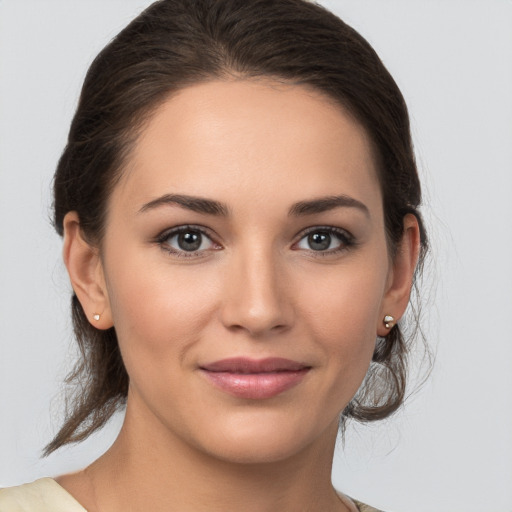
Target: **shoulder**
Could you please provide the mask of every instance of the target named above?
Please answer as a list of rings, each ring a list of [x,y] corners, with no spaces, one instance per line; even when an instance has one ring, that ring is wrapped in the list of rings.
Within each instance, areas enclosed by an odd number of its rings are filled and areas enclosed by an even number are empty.
[[[340,491],[335,491],[340,499],[345,505],[349,510],[351,512],[384,512],[380,510],[365,504],[348,496]]]
[[[43,478],[31,483],[9,488],[0,489],[0,512],[87,512],[84,508],[54,480],[50,478]]]
[[[360,512],[384,512],[380,510],[360,502],[354,499],[352,499],[352,500],[356,506],[357,510]]]

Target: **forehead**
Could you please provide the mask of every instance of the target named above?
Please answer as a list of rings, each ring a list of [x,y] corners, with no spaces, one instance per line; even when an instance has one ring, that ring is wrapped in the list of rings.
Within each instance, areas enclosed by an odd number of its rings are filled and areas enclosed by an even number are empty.
[[[342,194],[351,195],[364,202],[380,202],[380,191],[370,141],[365,131],[342,107],[311,88],[268,81],[239,80],[235,81],[216,81],[199,84],[181,90],[163,103],[155,112],[142,131],[128,160],[125,173],[114,194],[141,204],[165,193],[184,193],[207,197],[212,196],[229,204],[249,192],[254,199],[261,197],[283,201],[283,205],[309,197]]]

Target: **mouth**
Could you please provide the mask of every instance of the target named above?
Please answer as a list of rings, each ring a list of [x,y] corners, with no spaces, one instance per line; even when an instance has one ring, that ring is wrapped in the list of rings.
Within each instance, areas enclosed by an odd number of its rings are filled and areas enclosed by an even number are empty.
[[[247,358],[231,358],[210,363],[199,367],[202,373],[213,386],[222,391],[239,398],[258,400],[267,399],[278,395],[299,384],[312,367],[302,363],[282,358],[270,358],[258,360]]]

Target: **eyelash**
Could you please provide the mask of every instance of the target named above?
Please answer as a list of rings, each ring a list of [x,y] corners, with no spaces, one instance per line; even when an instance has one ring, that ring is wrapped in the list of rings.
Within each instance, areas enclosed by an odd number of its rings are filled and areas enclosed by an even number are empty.
[[[184,225],[165,230],[157,237],[155,241],[163,251],[176,257],[187,258],[205,257],[207,252],[213,249],[204,249],[196,251],[174,250],[168,243],[169,239],[181,234],[193,232],[198,233],[207,238],[213,245],[217,246],[212,250],[220,250],[222,247],[213,240],[208,230],[200,226],[194,225]],[[326,250],[305,249],[315,257],[325,257],[335,255],[344,252],[357,245],[355,238],[352,234],[343,229],[332,226],[314,226],[301,231],[298,236],[298,240],[291,247],[296,246],[305,238],[314,233],[322,233],[332,235],[340,241],[340,247]]]
[[[211,241],[212,244],[218,246],[214,250],[218,250],[222,247],[215,242],[209,232],[203,227],[195,225],[183,225],[178,227],[165,230],[155,240],[163,251],[176,257],[189,258],[197,258],[206,256],[205,252],[208,252],[205,249],[197,251],[176,250],[168,245],[168,240],[178,235],[192,232],[201,234],[204,237]]]
[[[308,236],[314,233],[324,233],[332,236],[332,235],[340,241],[340,247],[332,249],[316,251],[310,248],[309,251],[314,257],[326,257],[336,255],[355,247],[357,243],[355,238],[352,234],[345,230],[334,226],[314,226],[302,231],[299,235],[298,241],[293,244],[295,246]]]

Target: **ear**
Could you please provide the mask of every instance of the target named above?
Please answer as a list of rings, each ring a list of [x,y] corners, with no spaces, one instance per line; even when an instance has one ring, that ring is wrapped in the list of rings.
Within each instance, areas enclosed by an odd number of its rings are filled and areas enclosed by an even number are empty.
[[[79,218],[77,212],[71,211],[66,214],[63,221],[64,233],[63,259],[68,271],[72,286],[90,323],[97,329],[107,329],[113,326],[112,316],[99,250],[86,241],[81,230]]]
[[[403,218],[404,228],[402,239],[397,249],[388,277],[386,292],[382,304],[381,312],[377,327],[377,335],[383,337],[387,335],[392,327],[404,314],[408,304],[413,281],[414,273],[419,255],[421,241],[419,225],[416,217],[412,214],[408,214]],[[389,327],[386,327],[384,318],[387,314],[393,317],[393,321],[388,322]]]

